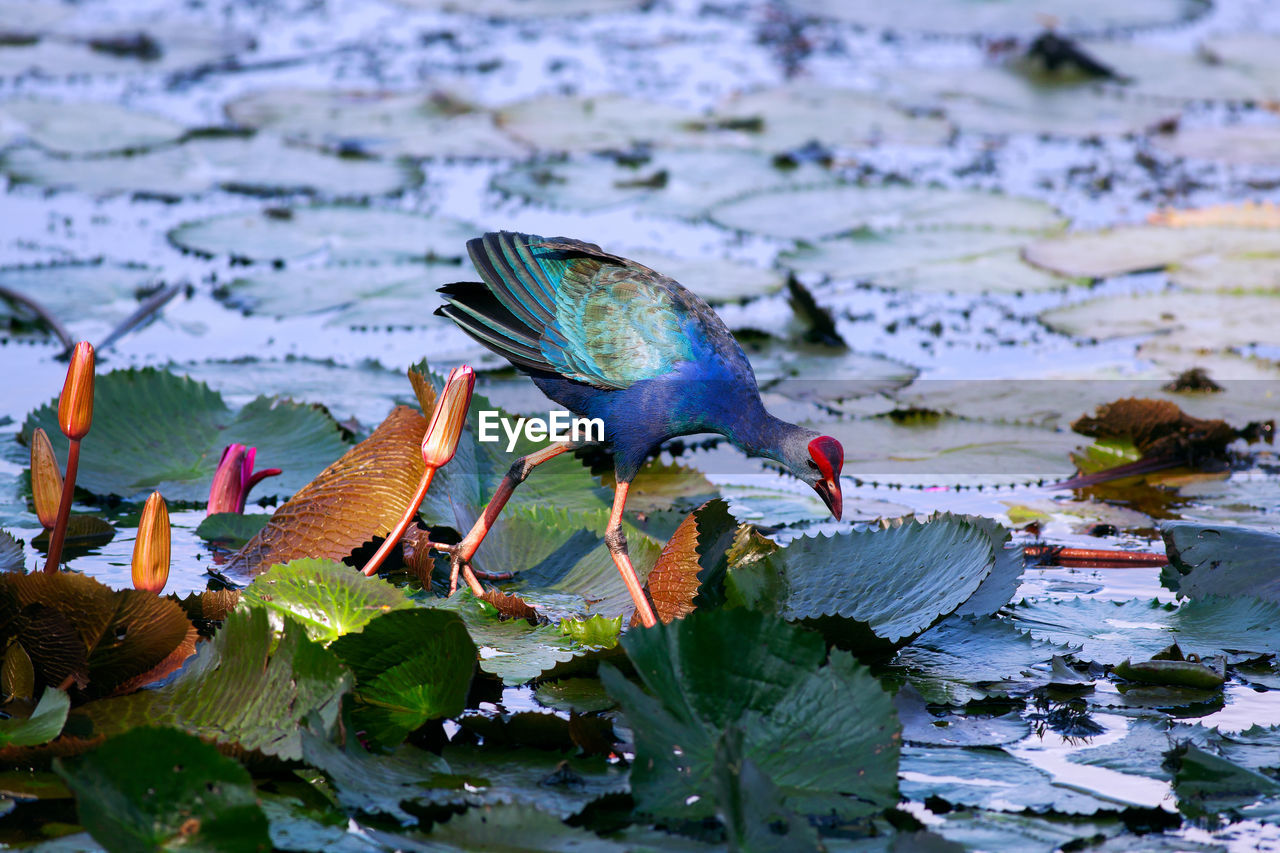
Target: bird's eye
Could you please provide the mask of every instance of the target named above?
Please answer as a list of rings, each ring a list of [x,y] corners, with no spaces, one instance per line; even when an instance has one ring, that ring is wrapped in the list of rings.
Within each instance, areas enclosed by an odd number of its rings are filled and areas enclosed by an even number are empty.
[[[814,470],[818,470],[818,467],[815,461],[811,460],[807,460],[807,464],[810,468]]]

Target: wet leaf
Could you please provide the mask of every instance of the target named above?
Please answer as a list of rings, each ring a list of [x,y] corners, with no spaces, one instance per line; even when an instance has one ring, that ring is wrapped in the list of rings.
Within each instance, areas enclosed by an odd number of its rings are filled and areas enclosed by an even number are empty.
[[[0,573],[19,572],[23,571],[25,567],[25,553],[22,543],[6,530],[0,530]]]
[[[62,263],[38,266],[0,268],[0,285],[36,300],[64,324],[91,321],[105,328],[121,321],[136,309],[136,295],[144,289],[153,286],[158,271],[142,266],[98,262]],[[0,320],[12,331],[21,331],[20,318],[29,323],[32,315],[25,309],[0,299]]]
[[[416,608],[376,618],[359,633],[345,634],[331,648],[356,676],[353,721],[374,744],[392,748],[428,720],[456,716],[462,712],[476,666],[477,650],[460,618],[446,611]]]
[[[1210,596],[1248,596],[1280,604],[1280,580],[1275,569],[1280,565],[1280,533],[1229,526],[1206,525],[1194,522],[1165,522],[1161,530],[1174,572],[1166,572],[1162,578],[1169,587],[1190,598]]]
[[[1052,814],[1042,816],[977,810],[959,810],[948,813],[943,824],[934,828],[936,832],[968,849],[999,850],[1003,853],[1040,853],[1045,850],[1072,849],[1082,845],[1091,845],[1119,835],[1124,831],[1124,825],[1117,820],[1085,821]],[[1155,843],[1154,833],[1140,837],[1144,844]],[[1101,850],[1114,850],[1104,845]],[[1179,837],[1177,843],[1185,843]]]
[[[310,765],[323,771],[332,782],[339,804],[348,809],[369,814],[386,814],[404,824],[417,823],[416,819],[402,808],[402,803],[415,797],[422,789],[421,783],[429,783],[440,775],[449,772],[449,765],[438,755],[404,744],[389,755],[371,754],[356,744],[349,744],[345,750],[304,728],[301,732],[301,757]]]
[[[1226,126],[1179,127],[1175,133],[1155,135],[1152,140],[1157,149],[1176,157],[1251,166],[1266,166],[1274,163],[1274,153],[1280,145],[1280,127],[1261,125],[1230,125]]]
[[[1280,344],[1280,296],[1197,293],[1160,293],[1140,296],[1118,295],[1049,310],[1041,314],[1041,320],[1052,329],[1066,334],[1102,340],[1141,335],[1162,334],[1164,343],[1212,348],[1227,348],[1246,342],[1272,346]]]
[[[202,520],[195,530],[196,535],[207,542],[226,548],[239,548],[260,533],[270,519],[270,515],[262,513],[244,514],[232,512],[224,512],[211,515]]]
[[[287,563],[274,565],[241,591],[241,601],[252,607],[262,607],[273,615],[273,622],[282,625],[281,616],[290,618],[305,628],[309,639],[327,645],[342,636],[361,631],[375,618],[388,612],[414,607],[402,591],[378,577],[367,577],[351,566],[331,560],[317,559],[296,559]]]
[[[500,850],[512,844],[514,839],[523,839],[519,843],[546,850],[590,850],[602,853],[619,853],[637,848],[604,839],[582,828],[569,826],[553,815],[535,806],[517,802],[473,808],[433,827],[429,839],[432,850],[447,851]]]
[[[686,517],[663,548],[647,578],[646,584],[657,616],[663,623],[682,618],[693,611],[701,586],[708,582],[712,585],[723,578],[726,562],[725,554],[737,525],[736,520],[728,513],[727,504],[720,499],[705,504]],[[639,623],[633,614],[632,626]]]
[[[912,520],[893,527],[794,539],[765,560],[730,570],[727,584],[731,602],[737,597],[749,606],[769,609],[789,620],[820,620],[823,630],[837,643],[875,655],[898,647],[965,603],[996,566],[995,555],[987,532],[961,517],[944,516],[922,523]]]
[[[90,74],[117,77],[174,72],[213,64],[253,48],[253,39],[245,33],[222,27],[208,27],[203,20],[173,16],[163,21],[154,20],[154,15],[115,17],[105,29],[101,20],[94,26],[75,25],[75,19],[34,41],[0,45],[0,76],[11,77],[36,72],[41,76],[63,80]],[[138,50],[109,50],[113,44],[126,44],[137,35]],[[16,13],[21,16],[28,14],[24,10]],[[92,139],[91,129],[84,132]],[[132,26],[134,33],[126,32]]]
[[[267,851],[271,846],[267,833],[267,820],[260,809],[249,773],[238,763],[220,754],[216,748],[193,736],[172,730],[143,727],[113,738],[85,757],[55,761],[55,768],[76,795],[79,819],[98,842],[113,850],[189,848],[234,851]]]
[[[1117,677],[1137,683],[1188,687],[1209,690],[1221,688],[1226,679],[1225,671],[1222,660],[1218,659],[1217,669],[1207,664],[1196,661],[1172,660],[1153,660],[1133,662],[1127,659],[1116,666],[1113,671]]]
[[[909,684],[905,684],[899,690],[893,701],[903,727],[902,739],[905,743],[929,746],[963,746],[974,747],[1001,746],[1022,740],[1030,731],[1030,726],[1018,712],[996,717],[988,717],[953,714],[935,714],[929,711],[921,694]]]
[[[57,687],[71,675],[90,699],[131,690],[166,676],[178,668],[195,651],[196,631],[180,608],[170,600],[139,590],[114,590],[87,576],[63,572],[51,574],[0,575],[0,622],[17,637],[31,658],[40,685]]]
[[[779,271],[746,263],[715,257],[689,258],[645,250],[627,250],[622,253],[629,258],[677,281],[711,304],[740,301],[780,291],[786,284],[785,275]]]
[[[166,371],[147,368],[113,371],[96,377],[93,430],[85,443],[76,485],[100,495],[118,495],[126,499],[140,499],[157,489],[171,501],[206,502],[213,476],[225,445],[235,442],[256,446],[259,464],[282,468],[284,474],[263,480],[254,496],[286,495],[302,487],[324,466],[347,447],[330,415],[304,404],[260,397],[234,413],[209,386]],[[27,415],[21,435],[26,442],[36,427],[45,428],[59,458],[66,458],[67,441],[57,426],[56,399]]]
[[[1160,268],[1212,255],[1231,257],[1280,251],[1280,229],[1217,226],[1175,228],[1161,225],[1131,225],[1096,231],[1076,231],[1042,238],[1029,244],[1022,254],[1031,264],[1072,277],[1105,278],[1126,273]]]
[[[1012,612],[1015,626],[1035,637],[1059,643],[1069,643],[1083,646],[1077,657],[1115,665],[1125,658],[1148,659],[1175,641],[1185,653],[1205,656],[1227,655],[1228,662],[1280,652],[1280,605],[1251,598],[1206,597],[1185,603],[1178,608],[1138,599],[1120,602],[1080,598],[1063,601],[1019,604]]]
[[[543,706],[562,711],[584,714],[607,710],[616,706],[616,702],[609,697],[600,681],[593,678],[569,678],[556,681],[543,682],[534,689],[534,697]]]
[[[1176,736],[1164,722],[1139,718],[1132,721],[1124,737],[1115,742],[1074,752],[1067,757],[1073,763],[1102,767],[1124,773],[1168,781],[1173,777],[1164,764],[1164,753],[1171,749],[1177,741]]]
[[[885,230],[912,227],[966,226],[1019,231],[1041,231],[1059,227],[1063,221],[1047,204],[1029,199],[976,191],[942,189],[911,186],[886,186],[878,187],[834,184],[751,193],[717,205],[711,211],[712,220],[730,229],[786,239],[814,240],[861,229]]]
[[[107,102],[85,101],[70,103],[41,100],[9,100],[0,105],[0,111],[20,126],[19,135],[50,151],[64,155],[93,155],[124,151],[136,151],[175,141],[185,133],[183,125],[155,114],[135,111]]]
[[[8,716],[0,720],[0,747],[14,746],[18,747],[39,745],[51,741],[61,733],[70,707],[70,700],[66,692],[47,686],[28,717]]]
[[[331,156],[285,143],[276,137],[260,134],[254,137],[199,138],[139,155],[69,159],[31,148],[16,149],[0,157],[0,168],[17,182],[66,189],[92,194],[128,192],[174,199],[221,189],[258,195],[309,192],[340,198],[360,198],[400,192],[421,182],[420,175],[409,165]]]
[[[983,749],[907,746],[902,750],[901,769],[904,777],[901,786],[904,795],[917,802],[934,796],[952,804],[1002,811],[1019,812],[1027,810],[1037,813],[1053,812],[1090,815],[1102,810],[1123,808],[1128,802],[1093,795],[1089,790],[1079,790],[1077,786],[1057,783],[1048,773],[1001,749]]]
[[[420,444],[428,421],[418,412],[403,406],[395,408],[369,438],[352,448],[316,476],[273,514],[266,526],[224,564],[221,570],[234,576],[252,576],[277,563],[306,558],[341,560],[374,536],[386,536],[405,512],[423,472]]]
[[[447,93],[271,88],[248,93],[230,101],[225,107],[228,117],[237,124],[272,131],[293,141],[341,152],[357,151],[383,157],[520,157],[526,149],[497,129],[492,113],[472,106]]]
[[[447,217],[428,217],[403,211],[355,206],[319,206],[272,208],[258,212],[223,214],[182,224],[169,232],[169,240],[179,248],[207,256],[225,255],[250,261],[283,262],[314,258],[330,263],[389,263],[409,261],[435,261],[455,262],[460,259],[465,241],[477,233],[476,227]]]
[[[959,616],[984,616],[994,614],[1011,601],[1018,588],[1025,564],[1022,546],[1010,547],[1011,535],[1009,531],[993,519],[975,515],[965,515],[959,517],[983,530],[990,540],[995,558],[995,565],[976,591],[955,613]],[[951,514],[938,514],[933,517],[945,516]]]
[[[1189,742],[1175,749],[1169,759],[1174,768],[1173,785],[1181,812],[1191,817],[1216,816],[1225,812],[1232,813],[1242,819],[1252,818],[1269,822],[1280,820],[1280,784],[1269,777],[1212,754]]]
[[[293,761],[303,757],[299,730],[303,720],[314,714],[327,726],[332,726],[339,712],[342,697],[351,687],[351,677],[333,653],[306,639],[305,629],[288,618],[279,638],[271,629],[266,611],[258,607],[233,610],[220,630],[179,677],[157,689],[90,703],[76,711],[91,723],[96,734],[112,735],[144,724],[178,728],[216,743]]]
[[[731,804],[715,802],[711,781],[718,771],[716,744],[726,725],[742,727],[743,753],[780,792],[787,807],[802,814],[833,813],[847,818],[870,814],[896,801],[896,762],[899,726],[890,701],[875,679],[846,653],[834,652],[826,666],[819,667],[826,653],[820,636],[744,608],[695,612],[683,620],[628,632],[622,643],[649,692],[629,682],[615,668],[601,668],[605,687],[620,703],[635,734],[637,759],[632,771],[632,791],[640,810],[660,817],[695,819],[711,815]]]
[[[637,145],[649,143],[667,147],[685,147],[699,145],[704,134],[694,125],[698,115],[675,106],[620,94],[605,94],[592,96],[544,95],[504,106],[497,111],[498,124],[510,136],[540,151],[573,153],[612,150],[627,150]]]

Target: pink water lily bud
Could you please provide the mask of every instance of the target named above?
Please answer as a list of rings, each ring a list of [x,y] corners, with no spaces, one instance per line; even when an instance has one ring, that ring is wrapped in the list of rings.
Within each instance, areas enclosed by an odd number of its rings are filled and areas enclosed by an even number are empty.
[[[159,492],[153,492],[146,501],[139,523],[132,559],[132,580],[134,588],[160,594],[168,580],[170,568],[171,540],[171,527],[166,503]]]
[[[437,400],[430,423],[421,446],[424,463],[430,468],[440,468],[449,462],[455,454],[465,422],[476,377],[473,368],[464,365],[451,370],[443,391]]]
[[[281,474],[281,468],[263,469],[257,472],[253,471],[257,447],[247,447],[241,444],[234,443],[225,448],[212,482],[208,504],[207,514],[224,513],[243,513],[250,490],[264,478]]]

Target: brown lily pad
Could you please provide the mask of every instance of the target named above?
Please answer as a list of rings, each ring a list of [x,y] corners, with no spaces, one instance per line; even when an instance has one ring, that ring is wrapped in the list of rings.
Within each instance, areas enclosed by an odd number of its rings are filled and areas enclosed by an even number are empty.
[[[696,600],[703,583],[711,579],[717,570],[724,571],[731,538],[737,527],[735,520],[729,515],[726,501],[716,499],[703,504],[684,519],[663,548],[647,579],[646,586],[658,618],[665,623],[684,617],[696,609]],[[631,626],[639,625],[638,617],[633,614]]]
[[[1144,456],[1166,456],[1180,458],[1219,458],[1224,455],[1226,446],[1240,436],[1240,431],[1223,421],[1195,418],[1185,414],[1176,404],[1166,400],[1126,398],[1097,407],[1095,415],[1081,417],[1070,425],[1074,432],[1100,439],[1129,439]]]
[[[341,560],[374,536],[386,536],[406,511],[424,471],[419,445],[429,423],[421,414],[405,406],[396,407],[370,437],[351,449],[284,504],[274,514],[263,530],[230,557],[221,570],[232,576],[252,577],[277,564],[305,558]]]

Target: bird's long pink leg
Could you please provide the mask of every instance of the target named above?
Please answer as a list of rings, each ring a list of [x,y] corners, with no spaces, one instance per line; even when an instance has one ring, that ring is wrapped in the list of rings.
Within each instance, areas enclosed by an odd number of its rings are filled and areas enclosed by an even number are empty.
[[[533,468],[575,447],[572,442],[560,442],[549,446],[519,459],[512,465],[479,518],[461,542],[449,549],[452,555],[450,585],[450,594],[456,591],[460,569],[471,591],[478,596],[485,592],[467,564],[489,531],[517,486],[526,479]]]
[[[635,604],[637,614],[644,627],[653,627],[657,622],[652,605],[642,586],[629,557],[625,534],[622,528],[622,517],[626,502],[629,486],[629,482],[618,482],[615,491],[614,501],[608,526],[606,530],[605,540],[617,568]]]

